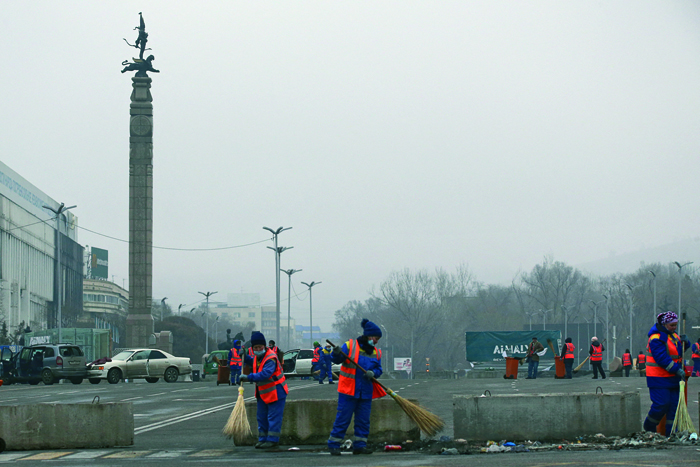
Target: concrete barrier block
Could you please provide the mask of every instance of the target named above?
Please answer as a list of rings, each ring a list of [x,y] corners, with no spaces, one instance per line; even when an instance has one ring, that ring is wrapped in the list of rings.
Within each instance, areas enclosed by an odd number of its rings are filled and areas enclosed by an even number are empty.
[[[335,421],[337,410],[337,399],[326,400],[286,400],[280,442],[284,445],[293,445],[326,444]],[[408,439],[420,440],[420,430],[393,399],[387,396],[385,398],[377,399],[372,402],[369,443],[379,443],[398,444]],[[254,437],[243,445],[251,445],[257,442],[258,433],[256,416],[257,412],[257,404],[254,400],[246,403],[246,412]],[[346,439],[351,439],[354,434],[354,420],[352,420],[346,435]]]
[[[466,377],[470,379],[494,378],[502,378],[505,373],[505,370],[495,371],[497,370],[472,370],[466,373]]]
[[[558,394],[534,394],[500,395],[490,397],[453,395],[454,437],[477,441],[498,440],[549,440],[572,439],[578,436],[602,433],[607,436],[625,436],[641,430],[640,396],[638,392],[619,392],[603,394],[580,393]]]
[[[76,449],[134,445],[134,426],[133,407],[131,402],[118,402],[120,403],[42,404],[6,406],[0,406],[0,437],[6,441],[6,450]]]

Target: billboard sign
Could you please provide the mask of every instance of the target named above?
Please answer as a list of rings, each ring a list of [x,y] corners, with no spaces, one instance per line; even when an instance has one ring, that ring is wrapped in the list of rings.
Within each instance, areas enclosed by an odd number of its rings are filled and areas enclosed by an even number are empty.
[[[394,358],[394,371],[407,371],[409,374],[412,370],[412,359],[410,358]]]
[[[505,356],[519,358],[525,357],[532,338],[536,337],[546,350],[545,354],[540,357],[540,361],[548,361],[553,362],[555,356],[547,343],[547,339],[551,340],[555,350],[559,352],[561,344],[561,332],[557,330],[540,330],[536,331],[515,331],[493,332],[466,332],[466,357],[469,362],[505,362]]]
[[[91,247],[91,277],[97,279],[101,279],[108,280],[108,251],[100,248]]]

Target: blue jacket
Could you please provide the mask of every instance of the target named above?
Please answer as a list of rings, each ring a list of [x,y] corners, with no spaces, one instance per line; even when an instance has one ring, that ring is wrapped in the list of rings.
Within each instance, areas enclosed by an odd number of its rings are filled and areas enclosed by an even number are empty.
[[[243,356],[243,352],[241,348],[239,343],[239,345],[234,345],[234,348],[236,348],[238,352],[239,356]],[[230,350],[229,349],[228,358],[229,363],[233,357],[232,351]],[[242,366],[242,364],[239,366],[232,366],[231,369],[234,370],[240,370]]]
[[[251,373],[247,376],[249,381],[256,382],[267,380],[272,376],[276,369],[276,364],[275,360],[268,360],[263,367],[258,373]],[[279,384],[276,388],[278,397],[278,401],[286,398],[287,394],[284,390],[284,384]],[[252,370],[253,364],[253,358],[246,353],[244,357],[244,364],[249,365]]]
[[[354,397],[361,399],[372,399],[373,391],[373,386],[371,381],[364,377],[363,371],[357,368],[355,378],[355,390]],[[377,350],[375,349],[373,354],[370,356],[360,349],[358,364],[367,371],[374,371],[374,378],[378,378],[383,374],[381,362],[377,357]],[[333,363],[340,364],[346,360],[344,356],[340,354],[331,354],[331,359]],[[346,341],[341,349],[344,354],[348,356],[348,347]]]
[[[657,333],[661,336],[648,342],[649,350],[656,364],[665,369],[671,373],[675,373],[683,366],[674,362],[668,353],[667,348],[667,344],[668,338],[671,333],[662,325],[654,324],[648,333],[648,338]],[[650,388],[679,388],[680,376],[666,377],[659,377],[647,376],[647,386]],[[677,351],[681,357],[685,349],[690,348],[690,342],[681,340],[676,333],[673,333]]]

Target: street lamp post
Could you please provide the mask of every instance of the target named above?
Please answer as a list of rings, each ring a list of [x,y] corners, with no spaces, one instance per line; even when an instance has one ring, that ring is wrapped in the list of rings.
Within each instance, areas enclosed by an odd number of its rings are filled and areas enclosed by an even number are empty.
[[[214,324],[214,336],[215,344],[218,343],[218,324],[220,316],[217,316],[215,321]]]
[[[653,276],[653,301],[652,318],[652,322],[655,322],[656,318],[657,301],[656,284],[656,274],[651,270],[647,271]]]
[[[539,310],[543,315],[543,330],[546,330],[546,314],[549,312],[553,311],[552,309],[546,310],[539,309],[541,310]]]
[[[203,311],[201,315],[202,321],[202,325],[204,328],[204,321],[206,318],[206,323],[205,330],[206,328],[205,335],[205,354],[209,354],[208,347],[208,338],[209,340],[208,331],[208,321],[209,323],[208,316],[208,309],[204,311]]]
[[[631,352],[633,348],[633,329],[632,331],[633,325],[633,296],[632,298],[633,287],[628,284],[625,285],[629,290],[629,321],[630,319],[629,326],[629,348]]]
[[[321,283],[321,281],[317,282],[310,282],[312,283],[300,282],[304,285],[307,286],[309,291],[310,307],[310,340],[312,348],[313,346],[313,335],[312,314],[312,287]]]
[[[677,266],[679,270],[678,289],[678,315],[680,319],[682,317],[681,302],[681,294],[682,274],[682,268],[688,265],[692,264],[692,262],[688,262],[682,265],[678,262],[674,262]],[[683,318],[683,324],[682,333],[685,334],[685,321]]]
[[[386,335],[386,342],[387,352],[388,354],[390,349],[389,347],[389,343],[388,338],[389,338],[387,328],[382,324],[379,325],[383,328]],[[393,360],[388,359],[391,364],[389,368],[393,368]],[[392,355],[393,357],[393,353],[391,353]]]
[[[184,305],[185,307],[185,304],[180,304],[178,307],[178,316],[182,315],[181,314],[181,309]]]
[[[605,339],[608,343],[609,341],[609,303],[608,301],[609,299],[607,295],[603,294],[602,296],[603,296],[605,300],[606,310],[606,322]],[[606,361],[607,367],[609,370],[610,356],[610,352],[606,352]]]
[[[568,336],[568,306],[564,305],[561,305],[561,307],[565,314],[565,321],[564,338],[565,340]]]
[[[281,252],[278,248],[278,235],[282,232],[286,230],[292,229],[292,227],[283,228],[281,225],[278,229],[274,230],[268,227],[263,227],[263,229],[272,233],[274,241],[274,248],[268,247],[275,251],[275,266],[276,274],[275,272],[276,284],[276,342],[279,342],[280,320],[280,253],[288,248],[283,248]]]
[[[288,275],[288,306],[287,337],[286,348],[289,349],[291,348],[291,339],[290,335],[291,327],[290,322],[291,324],[291,277],[294,273],[302,271],[301,269],[296,270],[294,269],[287,270],[281,270]]]
[[[209,311],[209,297],[219,292],[211,292],[207,291],[206,293],[200,291],[199,293],[205,296],[206,298],[206,309],[205,313]],[[207,327],[206,336],[205,349],[206,349],[205,353],[209,354],[208,349],[208,318],[207,321]],[[204,316],[204,313],[201,315]]]
[[[594,334],[597,338],[597,312],[598,306],[603,302],[596,302],[592,300],[588,301],[593,304],[594,308]]]
[[[49,206],[44,205],[43,208],[47,209],[54,213],[56,217],[57,259],[56,283],[57,287],[57,313],[58,335],[58,343],[61,343],[62,331],[62,310],[61,305],[63,293],[61,257],[61,244],[60,221],[60,216],[68,210],[76,207],[76,205],[72,206],[66,208],[64,203],[61,203],[58,209],[55,209]]]
[[[526,311],[525,313],[529,318],[529,330],[532,331],[532,316],[537,312],[530,312]]]
[[[165,297],[161,300],[160,319],[161,323],[163,321],[163,317],[165,306],[165,301],[169,298]]]

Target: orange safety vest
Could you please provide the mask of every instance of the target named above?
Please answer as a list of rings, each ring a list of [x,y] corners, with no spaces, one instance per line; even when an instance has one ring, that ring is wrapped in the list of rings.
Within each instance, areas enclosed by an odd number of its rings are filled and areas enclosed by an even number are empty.
[[[275,353],[279,352],[278,351],[278,347],[276,346],[272,347],[269,349],[271,350]]]
[[[269,379],[261,381],[255,382],[256,386],[256,397],[258,394],[264,403],[269,404],[278,401],[277,386],[279,385],[283,385],[284,392],[288,394],[288,389],[283,371],[276,354],[269,349],[268,348],[259,365],[258,363],[258,358],[254,358],[253,367],[253,373],[258,373],[258,368],[262,369],[267,361],[274,359],[276,366],[275,371]]]
[[[603,350],[602,349],[602,345],[598,345],[600,346],[592,346],[593,350],[593,351],[590,358],[591,361],[602,361],[602,354]]]
[[[632,361],[631,354],[627,353],[624,353],[622,358],[623,366],[630,366],[632,365]]]
[[[565,354],[564,359],[574,359],[574,352],[575,348],[574,344],[570,343],[566,343],[566,350]]]
[[[359,366],[360,346],[355,339],[347,341],[349,361],[347,358],[341,365],[338,381],[338,392],[354,397],[355,393],[356,375],[356,366]],[[380,385],[373,381],[373,399],[382,397],[387,394]],[[381,360],[381,350],[377,347],[375,350],[377,360]]]
[[[647,377],[676,377],[676,373],[671,373],[664,368],[660,367],[655,361],[653,355],[647,357],[646,368],[646,373]],[[675,332],[667,337],[666,345],[668,354],[675,363],[682,364],[682,355],[678,355],[678,350],[675,343],[681,340]],[[655,333],[650,336],[648,341],[647,350],[651,353],[649,342],[653,339],[660,339],[660,333]]]
[[[637,358],[637,363],[640,364],[645,364],[646,362],[646,355],[642,354],[639,354]]]
[[[232,348],[231,350],[232,356],[230,360],[229,364],[231,367],[236,366],[238,367],[242,365],[242,358],[237,348]]]
[[[313,354],[312,363],[318,363],[320,360],[320,347],[315,347],[313,351]]]
[[[700,359],[700,344],[696,343],[694,343],[692,347],[692,354],[691,359]]]

